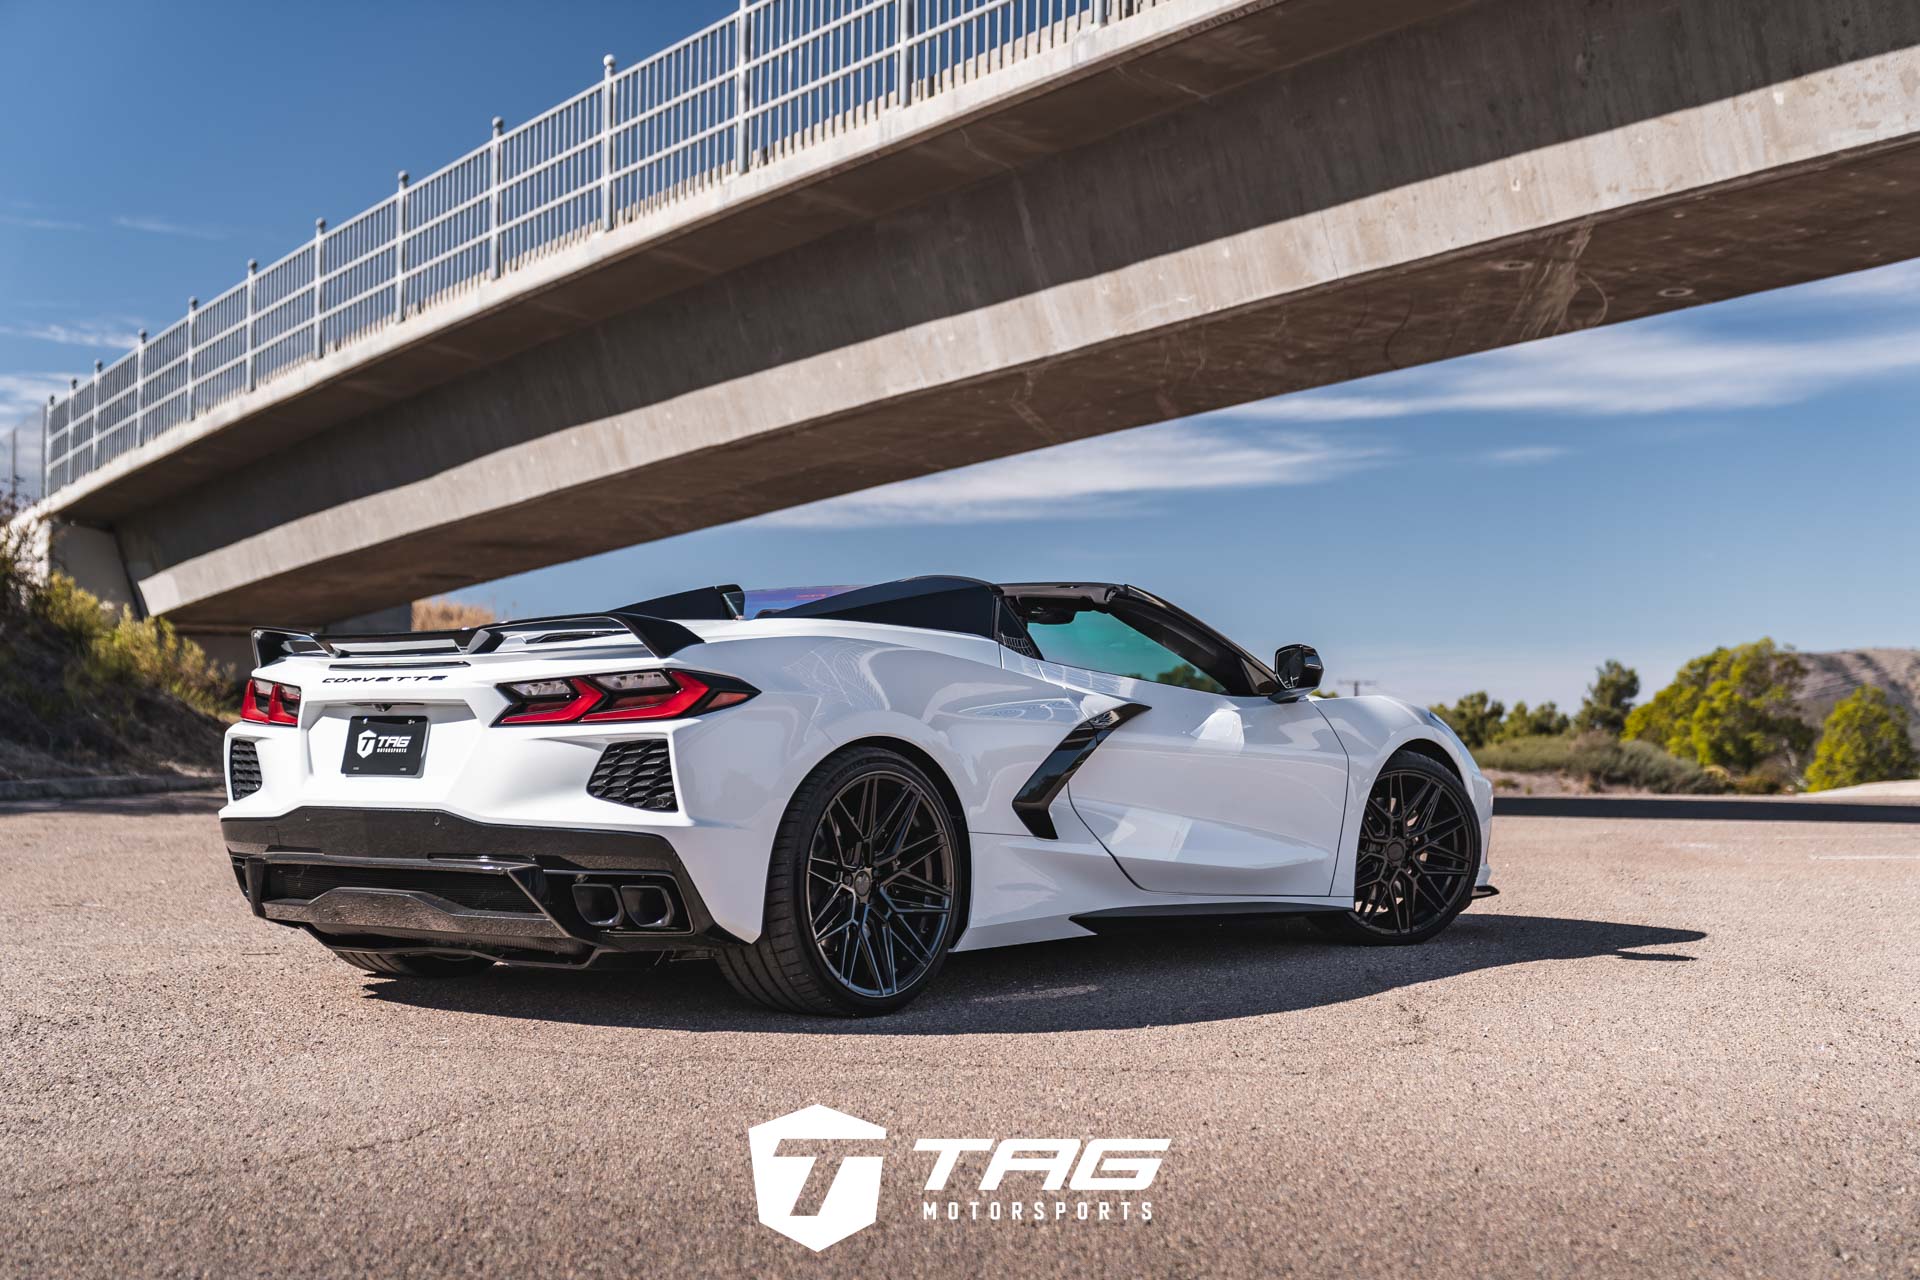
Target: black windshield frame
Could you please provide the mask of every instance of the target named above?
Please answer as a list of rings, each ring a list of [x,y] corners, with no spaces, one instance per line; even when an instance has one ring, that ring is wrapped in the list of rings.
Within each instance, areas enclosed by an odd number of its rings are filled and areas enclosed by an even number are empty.
[[[999,589],[1023,622],[1037,610],[1064,605],[1106,613],[1183,659],[1220,685],[1230,697],[1268,697],[1280,687],[1274,671],[1225,636],[1187,612],[1150,593],[1125,584],[1083,583],[1003,584]]]

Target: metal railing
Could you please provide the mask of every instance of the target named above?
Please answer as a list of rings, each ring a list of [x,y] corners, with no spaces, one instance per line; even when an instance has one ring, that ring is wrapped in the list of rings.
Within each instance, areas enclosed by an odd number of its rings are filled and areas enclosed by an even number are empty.
[[[655,212],[752,168],[782,159],[904,104],[922,100],[1168,0],[740,0],[737,12],[622,72],[608,55],[601,82],[510,131],[496,117],[489,141],[417,183],[401,172],[393,196],[335,227],[319,219],[312,240],[264,269],[250,261],[246,279],[207,303],[192,299],[186,316],[110,365],[102,365],[46,406],[43,438],[46,495],[222,403],[454,296],[590,236]]]

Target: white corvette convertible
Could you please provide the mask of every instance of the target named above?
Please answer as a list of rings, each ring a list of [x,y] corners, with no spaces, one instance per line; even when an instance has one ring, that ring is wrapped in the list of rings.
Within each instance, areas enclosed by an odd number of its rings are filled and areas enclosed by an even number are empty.
[[[578,968],[657,963],[671,955],[711,954],[738,991],[781,1009],[848,1016],[893,1011],[933,982],[949,952],[1087,935],[1106,925],[1233,914],[1303,914],[1336,937],[1363,944],[1417,943],[1436,935],[1474,898],[1492,893],[1486,855],[1493,790],[1458,739],[1431,713],[1386,697],[1311,699],[1322,669],[1311,647],[1286,646],[1270,668],[1188,614],[1136,587],[1090,583],[996,584],[930,576],[873,586],[763,596],[719,586],[638,603],[600,615],[507,622],[459,632],[347,637],[260,630],[241,721],[228,732],[223,833],[236,879],[256,916],[307,932],[349,963],[375,973],[424,977],[469,974],[496,963]]]

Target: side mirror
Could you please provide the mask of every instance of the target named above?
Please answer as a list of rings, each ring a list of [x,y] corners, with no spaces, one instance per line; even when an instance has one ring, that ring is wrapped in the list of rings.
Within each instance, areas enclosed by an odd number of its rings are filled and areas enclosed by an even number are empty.
[[[1324,675],[1324,666],[1315,648],[1304,644],[1292,644],[1277,649],[1273,668],[1279,680],[1280,688],[1271,697],[1274,702],[1294,702],[1319,688]]]

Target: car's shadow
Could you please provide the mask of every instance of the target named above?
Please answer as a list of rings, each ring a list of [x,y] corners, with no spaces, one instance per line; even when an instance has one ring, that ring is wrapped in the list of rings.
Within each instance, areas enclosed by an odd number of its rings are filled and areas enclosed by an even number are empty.
[[[1323,942],[1300,921],[1198,925],[954,955],[929,992],[897,1015],[857,1020],[792,1016],[758,1008],[732,992],[711,962],[678,963],[644,974],[572,974],[498,967],[479,977],[442,980],[369,978],[366,998],[462,1013],[584,1024],[698,1031],[769,1031],[832,1034],[939,1035],[1136,1028],[1202,1022],[1320,1007],[1499,966],[1608,956],[1625,960],[1682,962],[1693,957],[1665,949],[1703,940],[1698,930],[1587,920],[1471,912],[1425,946],[1366,949]]]

